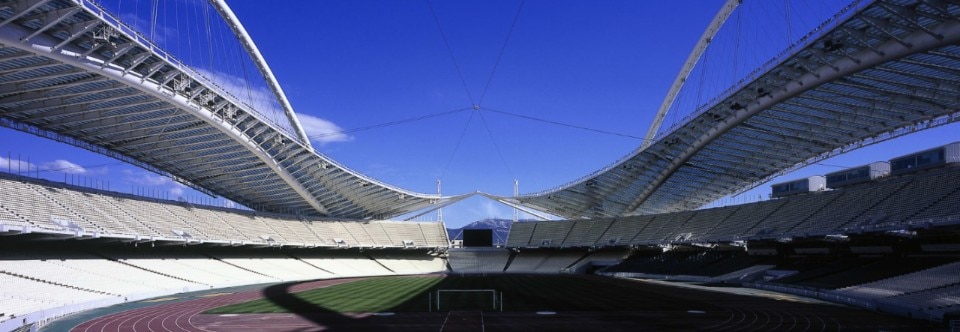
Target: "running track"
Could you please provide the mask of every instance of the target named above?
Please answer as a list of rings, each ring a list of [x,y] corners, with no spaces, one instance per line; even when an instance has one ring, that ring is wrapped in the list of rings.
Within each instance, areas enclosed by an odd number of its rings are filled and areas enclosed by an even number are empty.
[[[73,328],[71,332],[141,331],[209,331],[195,325],[192,320],[206,310],[230,304],[244,302],[264,298],[261,291],[248,291],[239,293],[232,293],[216,296],[212,296],[190,301],[164,304],[117,313],[85,322]],[[290,292],[295,292],[324,287],[359,280],[363,278],[324,280],[296,284],[290,287]]]
[[[71,332],[168,331],[246,332],[259,331],[522,331],[581,331],[588,330],[621,331],[699,330],[706,331],[840,331],[845,330],[932,331],[939,327],[922,322],[883,315],[867,311],[832,305],[812,304],[789,300],[711,292],[653,284],[639,283],[637,287],[648,288],[653,296],[670,296],[671,306],[681,303],[692,309],[706,309],[704,313],[672,310],[633,312],[563,312],[550,316],[542,316],[531,313],[503,312],[402,313],[385,317],[368,314],[345,315],[324,313],[310,314],[269,314],[213,315],[200,313],[215,307],[263,298],[263,291],[251,291],[207,297],[189,301],[164,304],[112,314],[85,322],[73,328]],[[295,284],[287,288],[290,293],[359,280],[359,278],[315,281]],[[631,282],[611,279],[610,282]]]

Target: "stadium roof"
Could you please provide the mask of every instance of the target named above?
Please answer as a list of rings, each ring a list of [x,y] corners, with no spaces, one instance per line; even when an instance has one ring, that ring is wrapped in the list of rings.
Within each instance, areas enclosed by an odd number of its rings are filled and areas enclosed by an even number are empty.
[[[855,3],[775,59],[681,124],[663,134],[648,148],[638,150],[600,171],[552,190],[518,197],[487,196],[509,204],[547,212],[569,218],[588,218],[673,212],[697,208],[722,197],[747,190],[789,171],[847,151],[924,129],[960,121],[960,76],[955,68],[960,68],[960,22],[960,6],[934,1],[877,1],[866,4]]]
[[[312,149],[290,132],[276,125],[196,71],[183,64],[91,1],[39,0],[24,6],[9,1],[0,16],[0,125],[32,133],[108,155],[170,177],[203,192],[219,195],[257,210],[352,218],[385,218],[461,199],[466,196],[441,197],[435,194],[416,193],[382,183],[351,170]]]
[[[24,4],[8,2],[0,13],[0,125],[37,134],[121,159],[170,177],[205,192],[220,195],[257,210],[352,218],[388,218],[461,200],[469,195],[444,197],[403,190],[355,172],[312,149],[300,136],[270,121],[196,70],[189,68],[91,1],[35,0]],[[888,1],[858,2],[814,32],[678,126],[657,137],[654,143],[589,176],[552,190],[518,197],[487,196],[511,204],[569,218],[600,217],[669,212],[696,208],[721,197],[748,189],[784,172],[851,149],[958,120],[960,41],[960,7],[945,2]]]

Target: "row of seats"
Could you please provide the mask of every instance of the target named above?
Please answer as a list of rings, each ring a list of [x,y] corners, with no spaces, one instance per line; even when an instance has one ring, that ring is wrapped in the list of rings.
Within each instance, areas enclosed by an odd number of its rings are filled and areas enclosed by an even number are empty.
[[[899,295],[889,297],[878,300],[878,302],[900,306],[908,306],[915,310],[928,313],[932,316],[943,316],[944,313],[951,312],[956,312],[960,307],[960,283],[955,285]]]
[[[828,289],[840,285],[848,285],[829,291],[839,296],[868,301],[887,308],[895,308],[893,312],[909,313],[915,317],[919,314],[931,317],[941,317],[947,312],[955,312],[960,306],[960,262],[956,262],[957,257],[906,257],[898,259],[889,258],[881,260],[870,258],[848,258],[827,264],[824,268],[806,273],[806,277],[798,278],[799,274],[785,278],[777,279],[773,282]]]
[[[701,275],[700,271],[716,262],[746,255],[743,251],[670,251],[666,252],[649,250],[651,251],[638,251],[618,264],[607,268],[605,272],[627,272],[672,275]],[[707,276],[719,275],[730,271],[724,271],[716,274],[707,274]]]
[[[22,315],[40,310],[59,307],[67,305],[91,301],[110,296],[104,294],[55,285],[41,281],[7,274],[0,273],[0,295],[0,317],[0,321],[15,318]]]
[[[507,268],[506,272],[521,273],[555,274],[568,267],[584,257],[588,253],[582,252],[544,251],[522,251],[516,255],[514,259]]]
[[[389,269],[398,274],[410,275],[427,274],[445,272],[447,269],[445,260],[432,256],[425,256],[421,254],[414,253],[394,252],[371,252],[370,257]]]
[[[561,273],[568,269],[572,269],[596,262],[605,265],[613,264],[622,260],[627,255],[628,251],[624,249],[590,251],[584,250],[560,251],[526,250],[515,252],[505,249],[450,249],[447,260],[451,271],[458,273],[472,274],[485,273],[526,273],[549,274]]]
[[[707,242],[752,239],[776,239],[784,237],[815,236],[861,231],[910,224],[933,223],[940,219],[946,220],[960,216],[960,205],[954,204],[960,197],[960,167],[947,167],[920,174],[889,178],[845,189],[819,192],[748,204],[700,210],[651,215],[583,220],[548,221],[515,223],[512,227],[506,245],[514,248],[547,247],[551,248],[620,246]]]
[[[41,180],[33,180],[0,173],[0,218],[0,224],[19,231],[28,226],[33,231],[63,232],[115,237],[167,240],[279,245],[340,247],[448,247],[446,230],[441,222],[358,221],[332,221],[288,215],[249,212],[241,210],[196,206],[181,202],[153,200],[135,196],[73,187]]]
[[[955,262],[911,273],[868,283],[842,288],[835,291],[844,295],[870,299],[875,299],[914,293],[960,283],[960,262]]]
[[[446,270],[445,260],[422,250],[373,250],[369,253],[352,250],[301,251],[295,252],[212,252],[142,250],[138,251],[63,254],[59,253],[8,252],[0,253],[0,304],[0,321],[14,318],[28,313],[70,305],[112,299],[119,302],[190,291],[252,284],[364,276],[438,273]]]
[[[61,284],[69,285],[86,290],[111,295],[145,293],[158,291],[183,289],[183,282],[147,272],[119,263],[101,259],[83,259],[79,260],[0,260],[0,271]],[[104,284],[103,280],[112,280]]]
[[[505,249],[471,250],[451,249],[448,253],[448,263],[450,268],[453,272],[470,274],[481,273],[502,273],[508,262],[510,257],[510,252]]]

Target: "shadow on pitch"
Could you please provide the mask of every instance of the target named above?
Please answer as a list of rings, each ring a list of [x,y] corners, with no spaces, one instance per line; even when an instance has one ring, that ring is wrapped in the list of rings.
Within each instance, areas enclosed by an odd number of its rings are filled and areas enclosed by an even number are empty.
[[[293,286],[311,281],[295,282],[285,283],[269,286],[263,289],[262,293],[265,299],[280,307],[284,308],[288,312],[308,320],[319,327],[324,327],[328,330],[345,330],[355,319],[337,312],[325,308],[297,297],[291,290]],[[302,331],[308,331],[314,329],[305,329]]]
[[[303,281],[278,284],[266,287],[262,292],[265,299],[289,312],[313,323],[315,327],[300,329],[292,331],[319,331],[318,327],[322,327],[322,331],[388,331],[423,330],[424,326],[435,323],[439,327],[442,322],[443,315],[418,313],[409,311],[410,306],[422,306],[426,312],[426,300],[420,301],[409,301],[385,311],[398,312],[397,316],[380,316],[369,314],[352,316],[328,309],[300,298],[290,290],[296,285],[314,281]],[[413,297],[427,299],[432,289],[428,289]]]

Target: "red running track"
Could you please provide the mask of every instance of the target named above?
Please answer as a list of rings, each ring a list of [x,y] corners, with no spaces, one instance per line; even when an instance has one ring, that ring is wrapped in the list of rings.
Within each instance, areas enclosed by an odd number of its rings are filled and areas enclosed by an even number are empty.
[[[703,331],[857,331],[865,330],[914,331],[944,330],[929,323],[890,316],[842,306],[795,302],[781,297],[748,296],[613,279],[603,279],[612,283],[631,283],[648,291],[652,297],[636,301],[663,301],[645,311],[579,312],[565,312],[550,316],[542,316],[527,312],[502,312],[401,313],[386,317],[368,314],[304,313],[221,315],[201,314],[211,308],[263,298],[266,289],[225,294],[130,310],[101,317],[85,322],[73,328],[72,332],[168,331],[240,332],[269,331],[420,331],[567,331],[601,330],[606,331],[662,331],[666,330]],[[314,281],[294,284],[282,290],[291,293],[355,281],[363,278]],[[689,312],[678,308],[702,308],[709,312]]]
[[[128,331],[148,331],[152,332],[165,331],[209,331],[195,324],[194,321],[198,315],[207,310],[218,307],[231,304],[250,301],[263,298],[263,293],[259,290],[236,293],[232,293],[201,298],[189,301],[164,304],[143,308],[130,310],[101,317],[85,322],[73,328],[71,332],[105,332]],[[364,278],[352,278],[314,281],[292,285],[289,292],[296,292],[356,281]]]

